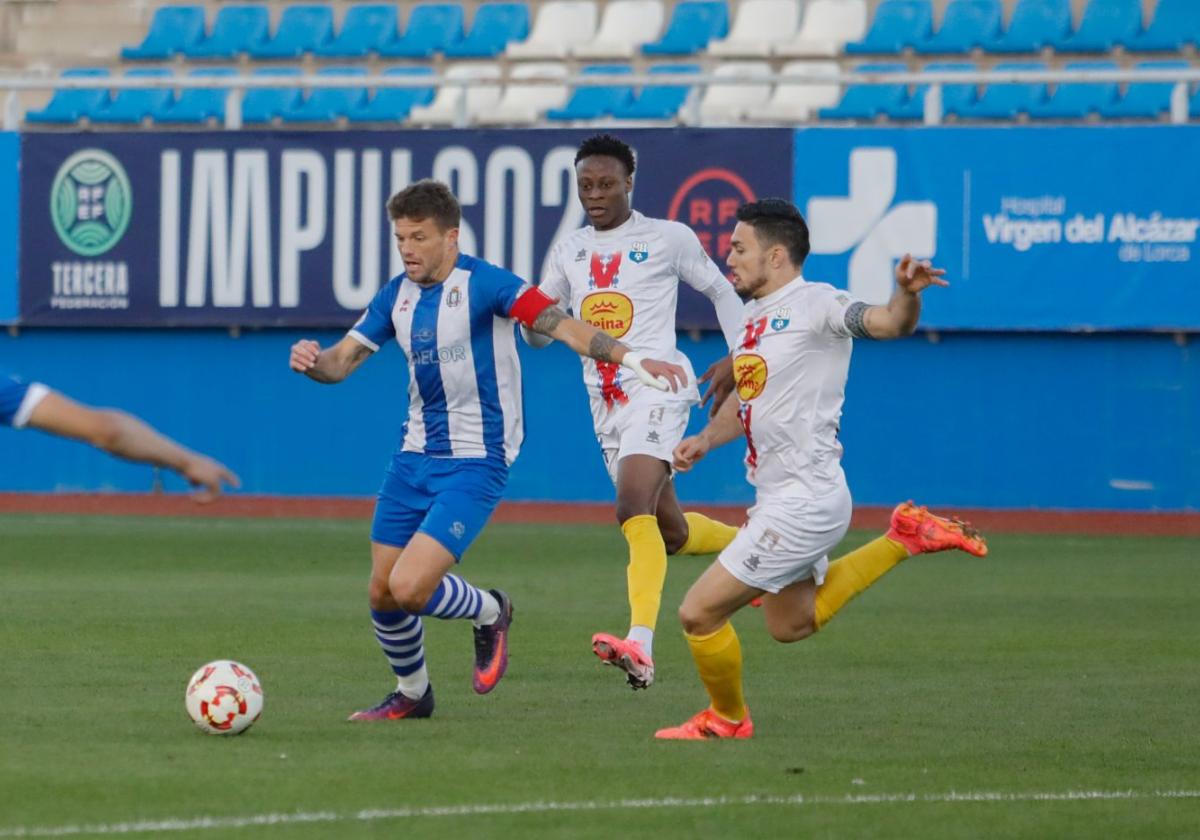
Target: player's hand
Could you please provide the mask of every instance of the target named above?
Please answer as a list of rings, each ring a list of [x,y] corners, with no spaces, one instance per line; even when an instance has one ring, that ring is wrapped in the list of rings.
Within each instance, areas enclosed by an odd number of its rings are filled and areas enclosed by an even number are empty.
[[[642,360],[641,366],[652,379],[649,383],[660,390],[677,392],[679,388],[686,387],[688,382],[686,373],[682,367],[674,364],[652,359]]]
[[[319,343],[311,340],[301,340],[292,345],[289,362],[290,368],[296,372],[303,373],[312,369],[316,364],[321,351]]]
[[[733,391],[736,383],[733,374],[732,355],[726,355],[713,363],[699,378],[700,383],[711,383],[703,395],[701,401],[701,406],[705,405],[712,398],[713,403],[709,411],[709,417],[715,417],[725,400]]]
[[[895,278],[897,286],[912,294],[917,294],[932,285],[944,287],[949,286],[948,281],[944,280],[945,269],[934,268],[928,260],[915,260],[910,254],[906,254],[897,265],[895,272]]]
[[[206,504],[212,502],[221,495],[225,486],[236,488],[242,486],[237,475],[224,465],[203,455],[192,455],[179,471],[193,487],[199,488],[193,493],[193,498],[199,503]]]
[[[676,447],[673,452],[673,466],[677,472],[688,472],[695,463],[702,459],[708,452],[710,448],[706,438],[701,435],[695,435],[683,439]]]

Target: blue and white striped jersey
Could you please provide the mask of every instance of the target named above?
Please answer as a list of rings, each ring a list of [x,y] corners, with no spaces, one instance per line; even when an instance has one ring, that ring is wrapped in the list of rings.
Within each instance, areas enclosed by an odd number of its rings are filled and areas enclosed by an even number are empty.
[[[511,312],[516,300],[528,284],[506,270],[471,256],[460,255],[448,279],[434,286],[421,288],[404,274],[394,278],[380,290],[349,335],[375,352],[390,337],[396,340],[407,359],[409,374],[409,407],[401,450],[439,457],[502,459],[508,465],[516,459],[524,434],[520,367]]]
[[[0,374],[0,426],[10,426],[14,428],[22,428],[27,422],[35,407],[50,392],[46,387],[37,383],[27,384],[14,377]]]

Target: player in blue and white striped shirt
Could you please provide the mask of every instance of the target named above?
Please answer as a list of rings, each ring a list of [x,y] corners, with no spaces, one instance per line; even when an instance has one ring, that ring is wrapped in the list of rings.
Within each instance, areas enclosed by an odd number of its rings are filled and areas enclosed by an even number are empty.
[[[686,376],[678,365],[643,359],[602,331],[565,315],[552,299],[508,271],[458,252],[461,209],[447,185],[427,180],[413,184],[390,199],[387,206],[406,271],[384,286],[346,337],[326,350],[306,339],[292,346],[290,368],[322,383],[341,382],[387,341],[394,338],[407,359],[409,406],[402,443],[394,455],[378,495],[372,527],[372,569],[369,597],[375,634],[397,678],[397,689],[373,708],[353,714],[351,721],[429,717],[435,705],[424,659],[422,615],[448,619],[471,618],[475,625],[474,690],[481,694],[491,691],[505,672],[512,605],[504,591],[482,591],[450,571],[480,531],[503,494],[509,466],[517,456],[523,439],[521,377],[513,320],[534,332],[560,340],[582,355],[627,366],[647,383],[664,390],[686,384]]]

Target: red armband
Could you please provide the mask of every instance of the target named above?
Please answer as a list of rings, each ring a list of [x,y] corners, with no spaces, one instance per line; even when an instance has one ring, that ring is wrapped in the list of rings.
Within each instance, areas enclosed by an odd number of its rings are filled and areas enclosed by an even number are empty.
[[[538,316],[546,309],[557,303],[557,299],[548,296],[536,287],[531,287],[521,294],[516,300],[510,310],[509,316],[527,327],[531,327]]]

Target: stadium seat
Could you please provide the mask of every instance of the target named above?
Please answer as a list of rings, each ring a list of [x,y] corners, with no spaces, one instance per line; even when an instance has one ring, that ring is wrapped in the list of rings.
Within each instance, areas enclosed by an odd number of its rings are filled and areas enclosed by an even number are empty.
[[[1071,32],[1071,13],[1069,0],[1020,0],[1015,8],[1007,32],[984,45],[987,51],[1004,53],[1037,52],[1046,47],[1051,47],[1063,41]]]
[[[840,98],[840,86],[836,83],[810,84],[790,83],[780,80],[766,103],[748,109],[746,119],[758,122],[774,122],[797,123],[809,121],[820,108],[833,106]],[[781,75],[800,75],[833,76],[841,72],[838,63],[830,61],[791,61],[781,69]]]
[[[313,88],[303,100],[284,110],[280,115],[284,122],[333,122],[365,104],[367,100],[367,89],[362,84],[347,87]],[[366,67],[327,67],[317,71],[317,76],[328,77],[346,77],[351,80],[366,76]]]
[[[933,11],[929,0],[885,0],[876,10],[875,17],[865,37],[860,41],[847,43],[844,49],[847,54],[895,54],[929,40],[932,32]]]
[[[861,40],[866,32],[867,9],[865,0],[810,0],[806,7],[799,31],[793,39],[773,45],[773,54],[780,56],[794,57],[807,56],[838,56],[847,42]]]
[[[421,125],[455,125],[461,121],[468,122],[478,113],[494,106],[501,97],[500,68],[497,64],[486,64],[470,63],[450,66],[445,72],[444,77],[449,80],[472,80],[470,85],[444,84],[439,87],[432,102],[427,105],[414,107],[410,113],[409,121]]]
[[[1142,0],[1092,0],[1085,10],[1079,27],[1074,34],[1054,46],[1056,50],[1064,52],[1107,52],[1136,38],[1142,32]]]
[[[1200,4],[1193,0],[1158,0],[1153,19],[1149,27],[1142,33],[1128,40],[1126,44],[1130,50],[1150,52],[1165,51],[1179,51],[1187,42],[1200,47]]]
[[[705,50],[712,39],[724,37],[728,31],[728,7],[725,0],[685,0],[675,6],[668,28],[660,40],[642,46],[642,53],[649,55],[692,55]]]
[[[977,85],[973,83],[942,84],[942,116],[962,116],[973,106],[977,99]],[[913,92],[907,101],[889,111],[890,119],[903,121],[910,120],[923,120],[925,108],[925,100],[930,88],[930,84],[920,84]],[[978,71],[978,66],[971,62],[933,62],[923,67],[921,72]]]
[[[999,83],[988,85],[975,104],[963,110],[962,116],[974,119],[1015,119],[1020,113],[1028,114],[1030,110],[1046,100],[1047,84],[1042,82],[1032,83],[1022,82],[1020,83]],[[1046,65],[1041,62],[1010,62],[997,64],[993,69],[997,71],[1023,71],[1046,70]]]
[[[269,17],[267,6],[235,5],[221,8],[216,17],[210,37],[184,48],[184,54],[190,58],[231,59],[252,49],[266,40],[269,32]]]
[[[954,0],[945,11],[941,27],[930,39],[916,45],[917,53],[933,54],[966,53],[993,40],[1000,34],[1002,21],[1002,8],[1000,0]]]
[[[457,4],[426,4],[413,7],[403,34],[400,38],[380,45],[377,50],[380,56],[391,57],[430,58],[435,52],[444,50],[447,46],[462,40],[464,15],[462,7]]]
[[[661,0],[611,0],[606,6],[596,36],[590,41],[575,45],[572,50],[574,56],[580,58],[631,58],[640,46],[658,37],[662,31],[664,12]]]
[[[595,3],[590,0],[549,0],[541,5],[529,37],[526,41],[510,44],[506,55],[512,59],[542,59],[567,57],[572,47],[593,40],[597,22],[597,11]]]
[[[1113,104],[1118,99],[1118,84],[1114,82],[1062,82],[1057,84],[1055,91],[1043,102],[1038,103],[1028,110],[1031,119],[1083,119],[1094,113],[1100,113],[1105,106]],[[1119,65],[1110,61],[1072,62],[1065,65],[1065,70],[1117,70]]]
[[[307,52],[311,53],[332,39],[333,27],[332,7],[316,5],[295,5],[285,7],[274,36],[265,42],[250,47],[249,54],[255,59],[284,58],[298,58]]]
[[[84,118],[90,118],[93,113],[103,110],[108,104],[110,97],[108,89],[97,88],[95,89],[64,89],[56,90],[47,105],[39,111],[28,112],[25,116],[26,122],[41,123],[73,123]],[[111,74],[107,68],[73,68],[62,71],[61,78],[108,78]]]
[[[106,106],[94,111],[90,116],[93,123],[139,124],[160,110],[165,110],[175,100],[172,88],[147,88],[129,88],[118,90]],[[125,74],[124,78],[144,78],[149,79],[174,78],[173,70],[162,68],[140,68],[131,70]]]
[[[495,105],[479,113],[475,119],[475,123],[490,125],[531,125],[539,120],[546,111],[563,107],[568,95],[568,88],[565,82],[567,73],[565,64],[558,62],[542,62],[517,65],[511,69],[508,83],[505,87],[500,99]],[[540,83],[528,81],[533,79],[556,80],[557,84],[544,82]]]
[[[428,104],[433,101],[435,90],[431,80],[430,86],[401,88],[383,87],[379,88],[371,99],[347,110],[344,115],[350,123],[383,122],[400,122],[407,118],[414,107]],[[402,66],[388,68],[382,74],[386,76],[418,76],[433,77],[433,68],[424,66]]]
[[[633,87],[627,83],[601,86],[581,86],[576,88],[565,106],[547,111],[546,118],[552,121],[566,121],[593,120],[609,116],[615,111],[631,102],[633,98]],[[581,73],[585,75],[604,75],[619,76],[631,74],[632,68],[628,65],[595,65],[582,68]]]
[[[127,60],[166,60],[178,53],[186,52],[189,47],[201,41],[205,36],[205,12],[203,6],[162,6],[156,10],[146,37],[138,47],[125,47],[120,54]]]
[[[709,84],[702,93],[698,111],[699,122],[704,125],[737,123],[751,108],[765,104],[769,99],[771,92],[770,78],[772,74],[767,62],[751,61],[727,61],[715,66],[713,77],[749,76],[762,79],[761,83],[724,84],[717,82]]]
[[[1170,112],[1172,96],[1176,83],[1168,82],[1135,82],[1130,82],[1123,97],[1100,108],[1099,112],[1105,119],[1121,119],[1126,118],[1157,119]],[[1176,61],[1149,61],[1137,63],[1134,69],[1151,70],[1191,69],[1188,61],[1178,60]]]
[[[791,41],[795,38],[799,30],[801,3],[796,0],[742,0],[727,37],[710,42],[708,52],[716,56],[742,56],[769,57],[774,46]]]
[[[908,99],[907,87],[902,84],[884,84],[864,85],[850,85],[844,93],[840,102],[835,107],[819,109],[818,113],[821,119],[840,120],[872,120],[878,117],[900,109]],[[855,72],[866,73],[894,73],[907,71],[906,65],[897,63],[865,64],[855,67]]]
[[[153,114],[153,118],[156,123],[172,124],[203,124],[210,121],[223,122],[225,117],[225,106],[229,92],[228,88],[184,88],[170,105]],[[238,76],[238,70],[230,67],[203,68],[190,72],[188,77],[199,78],[220,78]]]
[[[483,3],[476,11],[470,32],[463,40],[446,46],[443,51],[448,58],[491,58],[502,54],[510,42],[523,40],[528,36],[530,23],[529,8],[524,2]]]
[[[693,85],[663,84],[661,85],[645,85],[635,99],[614,110],[612,116],[619,120],[662,120],[675,118],[688,101],[693,91]],[[677,75],[700,74],[701,68],[696,64],[675,64],[673,65],[657,65],[650,68],[650,75],[672,74]]]
[[[325,57],[366,57],[370,52],[378,53],[383,46],[398,39],[398,22],[397,9],[394,4],[380,5],[354,5],[349,8],[337,36],[325,44],[317,46],[313,51],[315,55]]]
[[[276,88],[259,88],[246,90],[242,105],[242,123],[270,123],[296,107],[302,99],[303,95],[300,86]],[[301,71],[296,68],[265,68],[254,71],[253,76],[260,77],[300,77]]]

